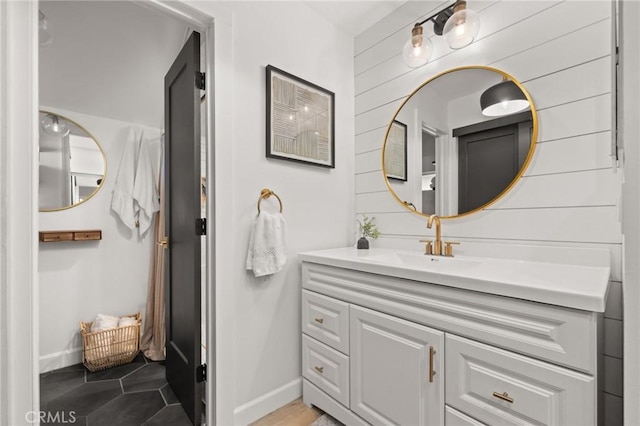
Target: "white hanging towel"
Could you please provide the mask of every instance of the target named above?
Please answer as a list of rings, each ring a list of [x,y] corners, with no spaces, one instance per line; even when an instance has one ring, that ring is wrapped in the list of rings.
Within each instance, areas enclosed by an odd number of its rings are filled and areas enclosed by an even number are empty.
[[[255,276],[258,277],[276,273],[282,270],[286,262],[285,231],[285,221],[282,213],[269,213],[264,211],[259,213],[252,229],[251,234],[246,264],[246,270],[253,270]]]
[[[136,208],[133,196],[133,191],[135,179],[136,161],[136,146],[139,139],[136,139],[135,130],[131,127],[127,138],[116,177],[115,187],[112,197],[111,208],[119,217],[123,224],[127,226],[129,229],[134,230],[136,225]]]
[[[154,173],[154,168],[148,141],[143,132],[140,137],[140,146],[135,174],[135,182],[133,188],[133,195],[139,228],[139,234],[141,238],[150,227],[153,216],[160,208],[158,188],[156,183],[157,179]]]

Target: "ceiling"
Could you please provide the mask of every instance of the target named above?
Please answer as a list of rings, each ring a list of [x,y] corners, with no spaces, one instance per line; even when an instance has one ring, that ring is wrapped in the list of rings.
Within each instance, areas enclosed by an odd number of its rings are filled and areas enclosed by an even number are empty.
[[[39,49],[39,61],[40,105],[48,106],[160,128],[163,122],[164,76],[186,39],[187,26],[181,22],[128,1],[41,1],[39,7],[48,19],[53,35],[53,44]]]
[[[355,36],[359,34],[392,12],[408,0],[359,0],[353,1],[317,0],[315,1],[305,1],[304,3],[331,22],[337,27],[350,35]]]
[[[186,39],[188,31],[187,24],[131,1],[54,1],[40,1],[39,7],[48,19],[53,35],[53,44],[40,48],[39,63],[40,105],[52,107],[159,128],[163,127],[163,78]],[[390,0],[328,1],[304,1],[312,9],[345,32],[353,36],[357,35],[403,4],[406,0]]]

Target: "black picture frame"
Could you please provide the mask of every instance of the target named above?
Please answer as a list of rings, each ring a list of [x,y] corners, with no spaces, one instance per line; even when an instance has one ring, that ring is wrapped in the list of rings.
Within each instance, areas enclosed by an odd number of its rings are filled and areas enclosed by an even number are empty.
[[[335,93],[270,65],[266,65],[266,157],[302,163],[329,168],[335,168]]]
[[[390,126],[385,146],[384,159],[384,165],[387,178],[400,181],[407,181],[407,125],[394,119]]]

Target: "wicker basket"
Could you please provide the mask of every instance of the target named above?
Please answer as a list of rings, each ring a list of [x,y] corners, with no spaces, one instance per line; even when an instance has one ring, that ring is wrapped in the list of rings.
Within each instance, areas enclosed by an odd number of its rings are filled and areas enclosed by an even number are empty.
[[[139,352],[140,341],[141,313],[129,315],[137,320],[136,324],[109,329],[95,332],[91,332],[92,322],[80,322],[81,333],[83,342],[83,363],[88,370],[93,372],[132,362]]]

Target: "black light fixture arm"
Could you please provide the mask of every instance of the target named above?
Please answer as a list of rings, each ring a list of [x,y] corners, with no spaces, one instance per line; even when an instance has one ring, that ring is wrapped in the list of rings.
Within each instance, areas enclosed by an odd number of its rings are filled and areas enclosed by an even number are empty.
[[[432,15],[421,21],[415,24],[416,25],[422,25],[427,22],[434,19],[435,18],[440,14],[445,11],[449,9],[452,9],[456,2],[453,3],[445,7]]]
[[[463,4],[466,6],[466,0],[458,0],[441,9],[437,12],[433,14],[425,19],[415,24],[416,27],[420,26],[429,21],[432,21],[434,25],[434,32],[438,35],[442,35],[442,30],[446,22],[450,16],[454,13],[456,6]]]

